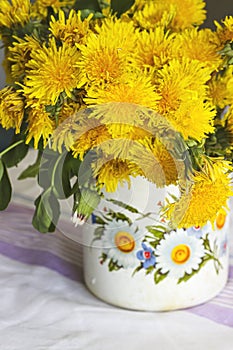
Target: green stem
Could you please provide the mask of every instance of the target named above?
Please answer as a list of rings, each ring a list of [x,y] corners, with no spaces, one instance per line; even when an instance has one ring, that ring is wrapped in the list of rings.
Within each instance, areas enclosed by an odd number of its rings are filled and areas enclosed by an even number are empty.
[[[56,187],[54,186],[55,180],[55,175],[57,167],[60,161],[64,155],[63,153],[61,154],[60,154],[55,163],[52,174],[51,181],[51,188],[52,188]]]
[[[5,149],[1,152],[0,153],[0,158],[9,151],[17,146],[22,143],[24,143],[24,140],[20,140],[15,143],[11,145],[7,148]]]

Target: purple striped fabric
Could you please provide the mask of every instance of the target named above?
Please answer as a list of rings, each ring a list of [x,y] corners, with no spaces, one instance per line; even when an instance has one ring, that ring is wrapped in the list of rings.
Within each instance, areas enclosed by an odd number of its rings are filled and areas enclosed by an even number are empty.
[[[31,223],[33,213],[32,209],[14,204],[11,204],[7,210],[0,213],[0,253],[10,258],[24,263],[43,266],[53,270],[73,280],[83,282],[82,269],[82,255],[81,248],[79,244],[70,240],[59,232],[43,235],[34,230]],[[233,328],[233,266],[230,266],[228,283],[224,289],[219,295],[208,302],[199,306],[193,307],[186,311]]]

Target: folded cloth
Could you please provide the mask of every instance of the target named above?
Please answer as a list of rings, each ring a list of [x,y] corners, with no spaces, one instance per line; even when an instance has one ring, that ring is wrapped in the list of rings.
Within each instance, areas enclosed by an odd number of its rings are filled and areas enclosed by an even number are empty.
[[[169,312],[136,312],[113,307],[102,302],[88,292],[82,282],[72,280],[55,271],[42,266],[26,264],[11,259],[0,254],[0,298],[1,302],[0,315],[0,350],[7,350],[119,350],[140,350],[144,348],[156,348],[162,350],[172,349],[201,350],[207,349],[216,350],[222,349],[227,350],[232,350],[233,336],[232,328],[214,322],[204,317],[201,317],[186,310]]]

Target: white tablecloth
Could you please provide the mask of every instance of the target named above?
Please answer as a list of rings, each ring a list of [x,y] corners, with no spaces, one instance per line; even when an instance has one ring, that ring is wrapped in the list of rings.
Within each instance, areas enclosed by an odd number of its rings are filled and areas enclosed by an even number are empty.
[[[211,301],[203,305],[185,310],[166,312],[140,312],[121,309],[104,303],[91,294],[84,285],[82,275],[82,260],[81,247],[60,233],[42,235],[31,227],[31,221],[33,213],[31,195],[39,190],[35,185],[34,180],[19,182],[14,181],[14,203],[10,205],[7,211],[0,213],[0,350],[132,350],[152,349],[165,350],[174,350],[178,349],[193,350],[233,350],[233,265],[230,269],[229,281],[222,293]],[[15,179],[20,170],[14,169],[10,176]],[[67,221],[67,228],[71,224]]]

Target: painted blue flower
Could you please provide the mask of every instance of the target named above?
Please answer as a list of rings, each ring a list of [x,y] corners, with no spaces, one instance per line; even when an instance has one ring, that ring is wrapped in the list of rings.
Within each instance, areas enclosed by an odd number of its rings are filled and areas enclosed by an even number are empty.
[[[196,226],[191,227],[187,229],[187,232],[188,236],[192,236],[197,238],[198,239],[202,238],[205,234],[212,232],[212,228],[210,223],[207,223],[204,227]]]
[[[143,266],[146,270],[147,269],[151,266],[154,266],[156,262],[156,259],[153,253],[153,249],[152,248],[147,246],[146,244],[142,242],[142,250],[137,251],[136,255],[139,260],[143,261]]]

